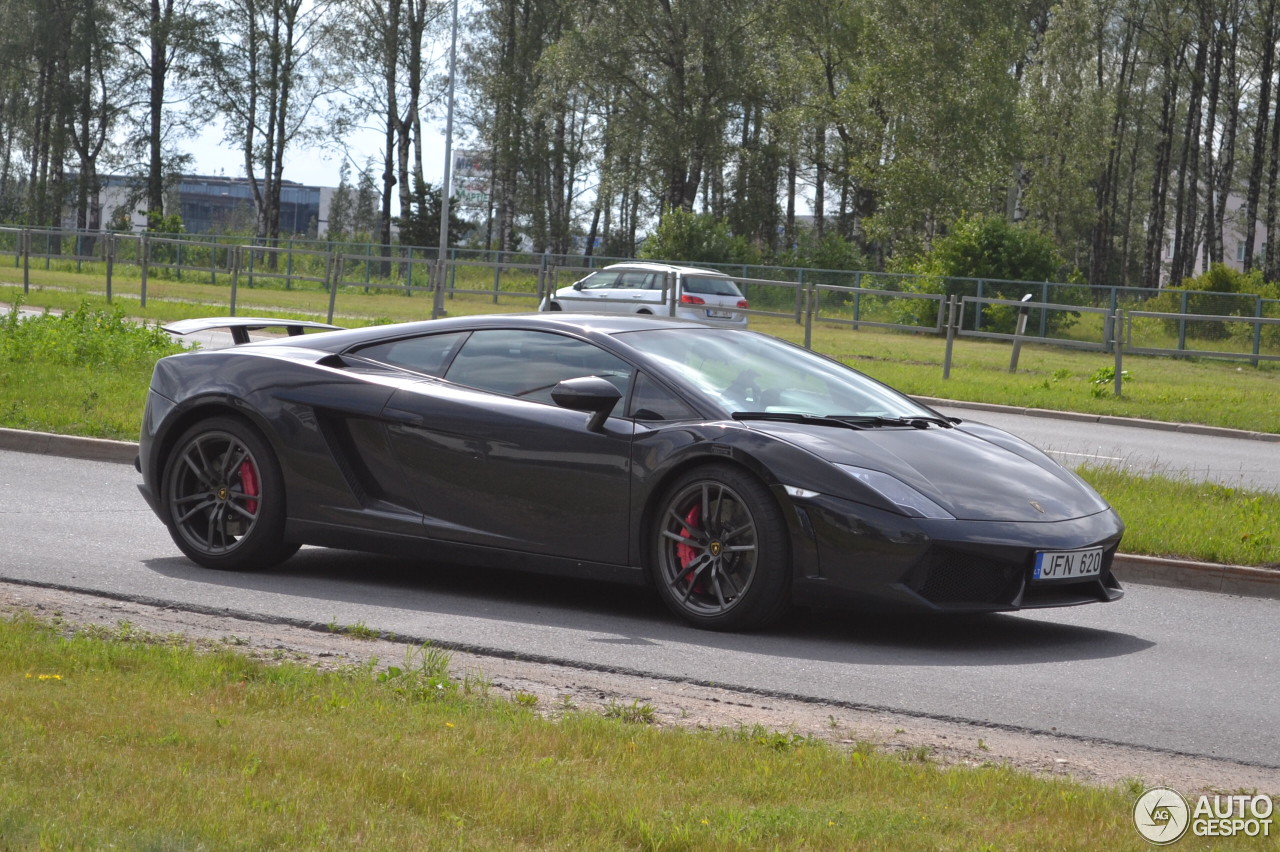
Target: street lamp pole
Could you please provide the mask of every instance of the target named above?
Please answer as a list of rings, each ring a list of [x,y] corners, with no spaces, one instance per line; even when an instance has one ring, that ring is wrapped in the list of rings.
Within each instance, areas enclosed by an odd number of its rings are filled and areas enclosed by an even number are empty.
[[[455,89],[457,58],[458,16],[459,0],[452,0],[451,42],[449,60],[449,79],[447,93],[447,104],[444,165],[441,193],[441,213],[437,268],[438,272],[433,305],[432,317],[436,318],[444,315],[443,299],[449,238],[448,227],[450,212],[450,188],[452,172],[452,135],[455,98]]]

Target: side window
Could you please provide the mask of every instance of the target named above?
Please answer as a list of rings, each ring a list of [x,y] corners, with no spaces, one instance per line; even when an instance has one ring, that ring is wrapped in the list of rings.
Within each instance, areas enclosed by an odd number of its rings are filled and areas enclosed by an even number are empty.
[[[692,419],[697,417],[696,412],[685,403],[645,374],[641,373],[636,377],[635,386],[631,400],[628,416],[638,420],[673,420]]]
[[[552,404],[551,389],[565,379],[587,376],[600,376],[615,384],[625,398],[634,370],[622,360],[590,343],[562,335],[537,331],[509,330],[486,330],[474,332],[455,357],[445,377],[450,381],[477,389]]]
[[[582,289],[586,290],[599,289],[607,289],[615,287],[620,273],[616,271],[602,271],[593,274],[584,279],[582,285]]]
[[[376,361],[434,376],[441,376],[450,359],[466,338],[467,332],[427,335],[371,345],[355,350],[353,354]]]
[[[650,277],[650,273],[638,271],[623,272],[620,279],[619,288],[624,289],[644,289],[646,280]]]

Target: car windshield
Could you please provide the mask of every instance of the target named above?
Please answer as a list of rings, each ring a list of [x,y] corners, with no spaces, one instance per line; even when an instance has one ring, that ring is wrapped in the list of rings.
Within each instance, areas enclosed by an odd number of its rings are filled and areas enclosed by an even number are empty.
[[[626,341],[662,364],[666,370],[718,401],[731,414],[752,412],[763,415],[859,418],[908,419],[937,417],[932,412],[890,388],[844,365],[765,335],[749,332],[701,328],[645,330],[625,333]]]
[[[741,298],[742,294],[733,280],[727,277],[711,276],[685,276],[683,280],[683,287],[686,292],[694,294],[726,296]]]

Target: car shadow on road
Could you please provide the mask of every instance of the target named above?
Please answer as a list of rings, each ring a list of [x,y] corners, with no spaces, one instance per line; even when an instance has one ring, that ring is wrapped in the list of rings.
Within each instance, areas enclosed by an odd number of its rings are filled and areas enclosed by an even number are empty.
[[[727,652],[871,666],[979,666],[1024,665],[1112,658],[1142,652],[1155,644],[1132,634],[1079,623],[1064,623],[1071,610],[964,616],[914,615],[802,610],[766,632],[720,633],[693,629],[668,612],[650,588],[490,568],[437,563],[319,548],[305,548],[289,561],[267,572],[243,573],[205,570],[180,557],[146,560],[147,568],[168,578],[250,592],[312,598],[350,605],[383,607],[423,614],[421,635],[394,630],[400,638],[476,648],[478,643],[446,634],[435,616],[521,624],[576,633],[578,643],[642,647],[672,643],[691,644]],[[482,634],[493,639],[477,649],[502,650],[497,632],[487,627]],[[336,608],[314,611],[314,623],[332,622]],[[227,610],[239,609],[229,594]],[[381,628],[367,619],[368,627]]]

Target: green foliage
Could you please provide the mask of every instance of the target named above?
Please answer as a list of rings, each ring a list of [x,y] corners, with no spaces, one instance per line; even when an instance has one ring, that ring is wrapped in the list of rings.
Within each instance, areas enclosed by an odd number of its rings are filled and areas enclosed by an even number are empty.
[[[1166,288],[1156,297],[1147,302],[1145,309],[1156,312],[1202,314],[1222,316],[1254,316],[1258,306],[1257,296],[1266,299],[1280,299],[1280,285],[1264,281],[1261,270],[1255,269],[1245,273],[1221,263],[1216,263],[1199,276],[1185,278],[1180,286]],[[1253,324],[1229,323],[1214,320],[1181,322],[1173,319],[1162,320],[1166,333],[1201,340],[1251,339],[1254,333]],[[1280,327],[1264,327],[1263,335],[1270,345],[1280,340]]]
[[[758,263],[760,259],[758,251],[743,237],[732,234],[726,221],[707,214],[696,214],[679,208],[666,212],[654,232],[644,243],[638,256],[648,259],[690,263]]]
[[[1179,289],[1195,291],[1223,293],[1239,293],[1262,295],[1267,298],[1280,298],[1280,288],[1275,284],[1269,284],[1264,281],[1261,270],[1255,269],[1248,272],[1242,272],[1221,263],[1215,263],[1205,272],[1198,276],[1185,278]]]
[[[642,703],[637,699],[633,700],[630,705],[621,703],[611,699],[604,708],[603,715],[607,718],[615,719],[634,724],[653,724],[656,720],[654,707],[648,703]]]
[[[1118,512],[1127,524],[1124,546],[1126,552],[1158,555],[1175,554],[1217,563],[1280,568],[1280,537],[1274,519],[1280,515],[1280,495],[1196,481],[1190,477],[1153,472],[1148,475],[1135,475],[1129,466],[1086,465],[1078,471]]]
[[[857,243],[829,230],[820,239],[812,229],[805,229],[799,234],[795,246],[778,255],[777,264],[783,267],[795,267],[828,270],[869,270],[873,265],[862,252]]]
[[[350,164],[345,160],[340,167],[340,177],[339,184],[332,195],[328,217],[327,236],[328,240],[344,240],[350,235],[352,224],[354,200],[354,191],[350,183]]]
[[[175,213],[166,215],[160,211],[152,210],[147,213],[147,230],[152,233],[165,234],[181,234],[186,232],[181,215]]]
[[[458,684],[450,675],[448,669],[452,657],[447,651],[427,645],[407,651],[405,667],[391,666],[376,675],[376,681],[387,686],[396,694],[409,701],[416,702],[441,699],[455,696],[459,688]]]
[[[402,245],[426,247],[438,245],[442,201],[439,187],[415,179],[416,185],[413,201],[409,210],[396,219],[400,230],[399,240]],[[459,245],[471,224],[459,218],[457,214],[459,208],[457,198],[451,198],[448,231],[449,246]]]
[[[1090,379],[1091,386],[1090,391],[1093,396],[1097,398],[1104,397],[1112,392],[1116,376],[1114,366],[1101,367],[1093,373]],[[1122,370],[1120,375],[1121,383],[1128,383],[1132,376],[1128,370]]]
[[[70,366],[94,366],[114,369],[137,364],[148,364],[163,356],[182,351],[182,346],[173,342],[168,335],[158,327],[126,320],[122,311],[90,310],[86,304],[60,315],[48,313],[32,317],[22,316],[16,303],[0,321],[0,361],[17,364],[32,362]]]
[[[912,264],[912,270],[920,275],[910,288],[917,292],[951,295],[975,295],[976,279],[983,280],[983,297],[1017,300],[1027,294],[1027,282],[1045,282],[1059,278],[1065,263],[1048,235],[1033,227],[1011,223],[1001,216],[977,215],[962,218],[953,224],[947,235],[935,241],[931,250]],[[1011,334],[1016,328],[1017,309],[1011,306],[989,305],[983,307],[981,325],[984,330]],[[1079,315],[1055,310],[1049,314],[1047,325],[1051,333],[1070,327]],[[930,301],[908,306],[918,324],[931,325],[936,306]],[[970,316],[965,319],[965,327],[974,328],[975,317]]]
[[[947,235],[935,241],[931,249],[916,265],[915,271],[932,276],[993,279],[1013,281],[1050,281],[1058,277],[1064,263],[1050,237],[1037,229],[1021,224],[1011,223],[1002,216],[976,215],[961,218],[952,225]]]

